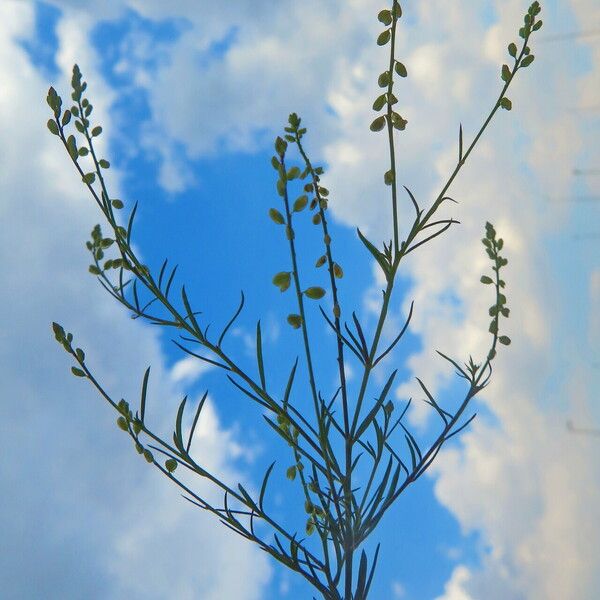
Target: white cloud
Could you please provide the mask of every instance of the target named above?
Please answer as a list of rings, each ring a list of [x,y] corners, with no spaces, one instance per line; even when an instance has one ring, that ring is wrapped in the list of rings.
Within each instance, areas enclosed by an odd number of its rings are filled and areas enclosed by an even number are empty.
[[[208,364],[203,362],[192,356],[188,356],[181,359],[172,366],[170,374],[171,380],[175,383],[181,383],[181,382],[189,384],[195,381],[204,374],[211,370],[213,367]]]
[[[134,403],[138,397],[141,378],[147,365],[153,365],[148,402],[148,417],[160,427],[172,422],[181,389],[170,381],[156,330],[131,320],[86,273],[89,260],[82,241],[99,217],[56,141],[45,128],[49,110],[45,102],[47,86],[15,39],[28,36],[33,26],[33,4],[8,1],[0,5],[0,138],[6,141],[0,163],[1,227],[0,242],[1,311],[6,325],[0,338],[0,372],[3,384],[3,400],[0,404],[0,478],[5,494],[0,512],[0,527],[7,550],[0,555],[0,576],[3,598],[198,598],[261,598],[271,572],[265,556],[181,499],[174,487],[140,459],[128,439],[114,425],[115,416],[85,381],[71,377],[69,360],[53,339],[50,322],[61,321],[86,351],[88,362],[108,389]],[[63,70],[56,88],[67,89],[70,66],[76,57],[87,64],[86,76],[94,86],[95,109],[103,123],[109,123],[110,92],[96,70],[96,58],[89,45],[86,20],[80,17],[61,20],[58,32],[61,42],[58,62]],[[244,479],[233,464],[241,449],[233,434],[223,428],[210,402],[197,445],[204,461],[229,480]],[[211,493],[202,481],[198,491]],[[117,191],[119,173],[111,178]]]
[[[470,581],[471,577],[469,570],[463,566],[459,566],[454,570],[450,579],[446,584],[444,591],[444,595],[437,598],[436,600],[474,600],[464,589],[463,585]]]

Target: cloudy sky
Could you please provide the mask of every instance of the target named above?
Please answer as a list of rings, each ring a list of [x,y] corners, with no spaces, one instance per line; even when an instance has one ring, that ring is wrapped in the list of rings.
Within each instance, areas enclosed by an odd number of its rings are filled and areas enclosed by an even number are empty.
[[[288,268],[285,241],[266,215],[278,201],[270,160],[273,140],[293,110],[305,119],[310,156],[326,168],[334,248],[345,271],[341,295],[372,332],[382,283],[354,232],[357,225],[375,241],[389,234],[389,198],[382,180],[387,150],[384,137],[368,130],[386,52],[376,46],[378,4],[371,0],[237,1],[81,0],[4,0],[0,5],[0,244],[2,292],[0,439],[1,593],[10,600],[48,598],[249,600],[310,597],[303,582],[271,563],[267,556],[185,502],[171,485],[141,460],[115,424],[115,416],[85,381],[70,376],[71,363],[52,338],[50,322],[60,321],[86,351],[89,365],[111,393],[135,404],[144,370],[152,364],[148,414],[167,435],[182,395],[195,402],[207,388],[210,394],[195,448],[200,461],[227,480],[256,488],[274,455],[278,460],[269,500],[275,515],[286,515],[297,496],[284,474],[292,458],[265,430],[260,414],[217,373],[184,357],[170,341],[173,334],[131,319],[89,275],[85,243],[99,216],[57,140],[46,131],[48,85],[67,97],[72,63],[78,62],[88,83],[96,121],[104,127],[100,150],[111,163],[109,185],[129,210],[139,200],[135,246],[148,265],[157,269],[167,255],[176,263],[204,323],[225,324],[245,291],[247,306],[228,343],[230,352],[251,368],[255,321],[261,317],[273,385],[282,387],[298,350],[297,337],[285,322],[290,300],[269,283],[274,272]],[[458,202],[449,212],[462,224],[407,258],[391,309],[392,325],[402,324],[412,300],[416,303],[410,334],[385,368],[400,368],[393,395],[399,407],[415,392],[414,375],[421,377],[450,406],[463,390],[434,349],[465,359],[486,349],[489,291],[478,282],[488,263],[480,242],[486,220],[493,222],[506,243],[510,346],[499,354],[492,383],[472,404],[478,415],[468,431],[443,450],[429,474],[402,496],[377,533],[383,552],[373,597],[444,600],[596,599],[600,585],[600,438],[567,432],[567,419],[581,427],[600,427],[600,190],[598,137],[600,121],[600,6],[593,0],[554,0],[543,3],[544,27],[533,42],[534,65],[520,73],[511,92],[513,111],[500,111],[450,192]],[[410,124],[397,138],[398,176],[426,207],[435,197],[455,165],[459,122],[470,141],[501,90],[499,71],[528,6],[523,0],[405,1],[397,52],[410,74],[395,87],[401,112]],[[317,352],[322,390],[334,392],[336,372],[325,328],[313,303],[314,335],[324,339]],[[417,402],[409,417],[415,432],[426,441],[439,425]],[[411,207],[404,197],[399,208],[403,232],[412,223]],[[319,257],[307,226],[306,260]],[[200,481],[197,490],[216,500],[215,492]],[[315,286],[324,284],[323,273],[311,271]]]

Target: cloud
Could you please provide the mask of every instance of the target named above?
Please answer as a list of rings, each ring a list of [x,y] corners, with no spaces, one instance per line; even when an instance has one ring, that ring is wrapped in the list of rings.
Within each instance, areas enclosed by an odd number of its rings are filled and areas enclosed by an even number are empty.
[[[69,360],[53,339],[50,324],[55,319],[75,334],[75,341],[86,350],[88,361],[107,389],[136,403],[145,366],[152,365],[148,417],[161,429],[171,421],[182,389],[170,380],[156,330],[131,320],[86,273],[89,261],[82,237],[99,218],[57,143],[44,127],[49,114],[45,101],[47,85],[15,40],[31,34],[34,20],[33,4],[7,1],[0,6],[0,137],[6,144],[0,162],[1,227],[0,238],[2,292],[0,302],[5,325],[0,341],[0,373],[3,383],[3,399],[0,405],[0,480],[6,493],[0,511],[0,526],[7,551],[0,555],[0,577],[3,597],[10,598],[205,598],[261,599],[271,571],[265,557],[248,544],[215,525],[214,521],[183,501],[172,486],[139,458],[128,439],[114,425],[115,416],[85,381],[71,377]],[[88,42],[85,18],[63,18],[59,26],[61,75],[56,87],[67,89],[72,61],[79,56],[88,64],[87,76],[94,85],[95,109],[104,123],[109,123],[110,91],[96,70],[96,57]],[[210,466],[229,480],[244,480],[235,463],[240,451],[239,441],[221,425],[210,402],[197,444]],[[206,485],[200,482],[199,492],[211,494]],[[114,173],[112,184],[118,190],[119,174]]]

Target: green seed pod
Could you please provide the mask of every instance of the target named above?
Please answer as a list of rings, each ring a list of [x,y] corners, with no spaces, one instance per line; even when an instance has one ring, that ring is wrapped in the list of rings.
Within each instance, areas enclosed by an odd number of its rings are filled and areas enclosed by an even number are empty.
[[[275,145],[275,149],[277,153],[280,157],[284,157],[287,147],[287,142],[280,137],[277,137],[276,140]]]
[[[339,319],[341,312],[340,306],[337,304],[335,304],[333,308],[333,313],[335,317]]]
[[[300,315],[295,314],[291,314],[287,316],[287,321],[294,329],[298,329],[300,328],[302,323],[302,319]]]
[[[166,469],[169,473],[173,473],[176,469],[178,464],[176,460],[174,459],[169,459],[165,461],[165,467]]]
[[[314,521],[311,516],[311,518],[307,520],[306,527],[306,532],[309,536],[313,534],[315,529],[315,525]]]
[[[128,424],[126,419],[122,416],[120,416],[117,420],[117,424],[120,429],[126,432],[128,431]]]
[[[379,46],[383,46],[387,44],[389,41],[391,37],[391,33],[389,29],[387,29],[382,32],[379,35],[377,39],[377,43]]]
[[[53,119],[49,119],[47,123],[47,126],[50,132],[54,135],[59,135],[59,131],[58,127],[56,123]]]
[[[386,104],[387,94],[385,93],[383,94],[382,94],[374,101],[373,105],[373,109],[374,111],[378,111],[382,109],[385,105]]]
[[[321,222],[321,217],[320,213],[317,213],[313,215],[312,219],[312,223],[316,225],[320,224]]]
[[[147,450],[144,450],[143,455],[145,459],[148,463],[153,463],[154,459],[154,458],[151,452]]]
[[[293,481],[295,478],[297,473],[296,466],[292,466],[288,468],[286,472],[286,476],[289,480]]]
[[[140,435],[139,434],[142,430],[142,425],[140,421],[137,420],[133,422],[132,427],[133,430],[136,435]]]
[[[322,255],[316,262],[314,266],[318,268],[324,265],[322,264],[325,264],[326,260],[326,255]]]
[[[407,70],[404,64],[398,61],[396,61],[395,66],[395,68],[394,66],[396,72],[399,76],[404,78],[407,77]]]
[[[277,209],[273,208],[272,208],[270,209],[269,210],[269,217],[277,224],[284,224],[285,220],[283,216]]]
[[[294,203],[293,206],[293,211],[295,212],[299,212],[303,210],[307,206],[308,202],[308,196],[304,195],[298,197]]]
[[[378,15],[378,20],[385,25],[388,26],[392,23],[392,14],[390,10],[381,10]]]
[[[380,131],[384,128],[386,123],[386,119],[384,115],[382,115],[373,120],[373,121],[370,126],[370,130],[374,132],[376,132]]]
[[[281,292],[285,291],[290,287],[291,279],[290,272],[279,272],[272,278],[272,283],[279,288]]]
[[[338,264],[334,262],[333,268],[334,276],[340,280],[343,276],[343,271],[342,267]]]
[[[303,292],[308,298],[313,299],[321,299],[325,294],[326,293],[324,289],[320,287],[316,286],[312,287],[309,287]]]
[[[388,86],[390,82],[390,73],[389,71],[385,71],[379,75],[378,79],[378,83],[379,87],[384,88]]]

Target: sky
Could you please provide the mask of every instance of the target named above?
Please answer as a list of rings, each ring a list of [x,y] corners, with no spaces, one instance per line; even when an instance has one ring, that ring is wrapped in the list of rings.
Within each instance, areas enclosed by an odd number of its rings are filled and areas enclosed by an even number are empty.
[[[225,480],[259,490],[265,468],[277,458],[269,499],[274,515],[287,520],[298,507],[297,489],[285,477],[290,451],[268,432],[260,413],[220,373],[182,354],[172,343],[173,333],[130,318],[89,274],[85,242],[100,216],[57,140],[46,130],[48,85],[67,97],[73,63],[80,64],[102,133],[97,144],[110,163],[109,186],[128,211],[138,201],[134,248],[154,270],[169,256],[204,322],[222,328],[235,310],[243,289],[247,304],[227,342],[230,352],[253,370],[255,321],[261,318],[270,385],[281,390],[300,347],[297,333],[285,323],[292,304],[270,282],[275,272],[287,269],[286,241],[266,213],[279,203],[271,161],[273,142],[292,111],[303,117],[311,159],[325,168],[334,251],[345,272],[340,287],[344,306],[352,306],[372,335],[383,282],[356,234],[357,226],[374,241],[386,240],[390,229],[389,193],[382,180],[388,153],[384,136],[369,132],[378,75],[386,63],[386,51],[376,47],[378,4],[370,0],[193,2],[189,0],[3,1],[0,5],[0,241],[1,306],[5,324],[0,335],[0,464],[3,598],[269,600],[312,597],[305,583],[181,498],[180,492],[141,459],[115,424],[116,416],[85,381],[71,376],[69,360],[54,341],[50,323],[59,321],[85,350],[89,366],[115,397],[137,402],[144,370],[151,364],[148,415],[169,436],[180,399],[187,393],[193,405],[209,390],[195,445],[195,457]],[[492,382],[471,404],[478,417],[441,452],[429,473],[402,495],[374,535],[383,547],[372,598],[419,600],[592,600],[600,587],[600,437],[570,433],[565,424],[600,429],[600,235],[599,120],[600,6],[592,0],[542,2],[544,26],[531,46],[537,60],[519,75],[510,93],[514,110],[499,112],[450,191],[458,203],[444,210],[462,223],[406,258],[391,306],[387,340],[416,303],[410,331],[376,380],[372,396],[385,384],[385,374],[398,369],[392,396],[398,407],[415,397],[407,418],[419,440],[431,439],[439,427],[414,384],[417,375],[450,407],[465,390],[435,349],[463,360],[487,350],[489,290],[478,282],[489,262],[479,241],[489,220],[505,241],[507,295],[512,314],[504,326],[513,343],[498,354]],[[528,5],[520,0],[465,2],[404,2],[396,53],[409,72],[396,86],[400,109],[409,126],[397,136],[398,179],[427,207],[436,196],[456,163],[459,123],[468,142],[474,136],[501,89],[500,70]],[[332,340],[313,302],[309,315],[316,340],[317,376],[325,395],[336,391]],[[307,223],[301,230],[305,278],[312,286],[327,283],[311,264],[320,254],[315,228]],[[400,198],[401,231],[412,224],[411,204]],[[216,502],[220,496],[203,480],[195,488]],[[360,364],[347,371],[351,390],[357,385]]]

